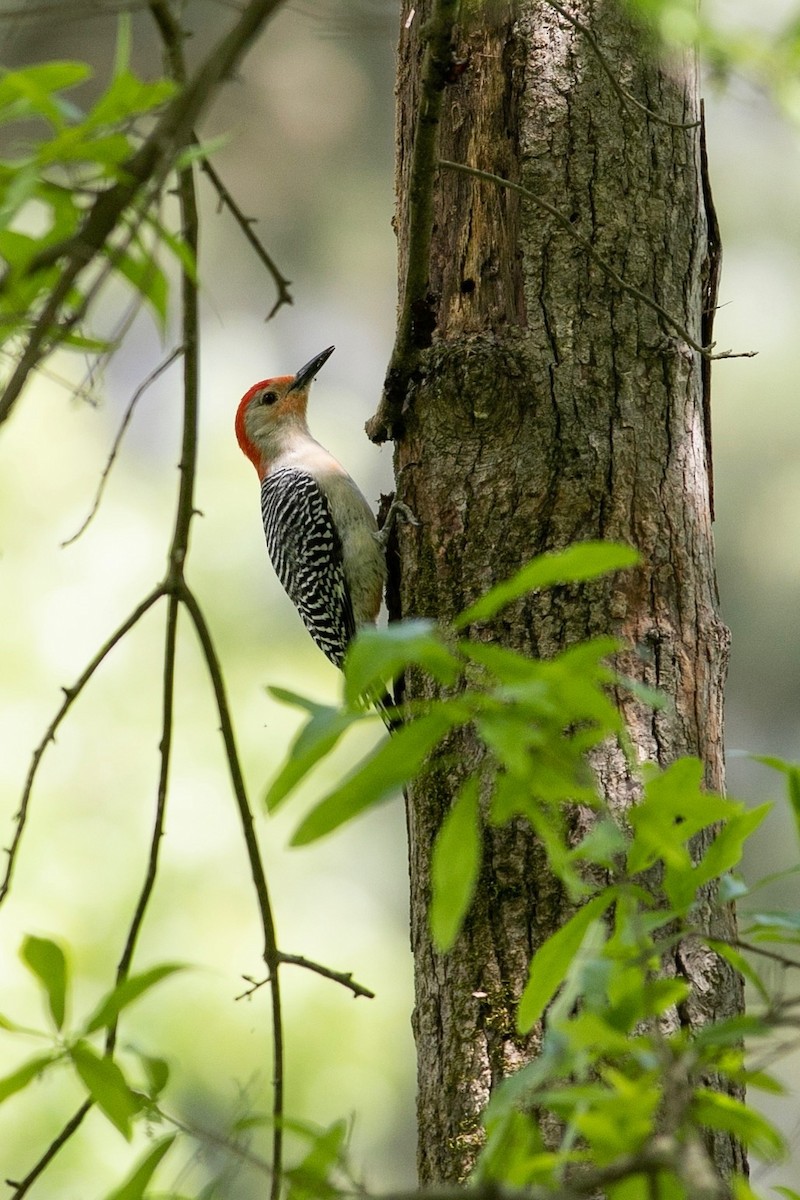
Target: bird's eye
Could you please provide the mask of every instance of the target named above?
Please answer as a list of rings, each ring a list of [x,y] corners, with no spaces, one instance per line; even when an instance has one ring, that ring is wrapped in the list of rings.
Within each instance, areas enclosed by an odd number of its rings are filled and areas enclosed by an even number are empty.
[[[279,399],[278,394],[274,391],[270,390],[261,394],[257,403],[264,405],[272,405]]]

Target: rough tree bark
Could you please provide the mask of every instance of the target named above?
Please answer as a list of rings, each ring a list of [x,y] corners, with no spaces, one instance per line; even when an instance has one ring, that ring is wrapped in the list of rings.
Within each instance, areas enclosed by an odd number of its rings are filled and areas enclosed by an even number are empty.
[[[709,489],[709,444],[703,405],[704,362],[657,314],[613,282],[558,222],[512,191],[443,169],[436,184],[430,287],[431,336],[394,433],[398,490],[421,524],[400,530],[398,566],[389,591],[392,616],[450,617],[538,552],[591,538],[620,539],[640,549],[644,566],[606,583],[534,597],[506,612],[486,635],[536,655],[549,655],[578,638],[616,630],[630,646],[621,668],[669,695],[671,706],[657,714],[625,696],[619,700],[640,758],[666,764],[687,752],[702,757],[709,786],[723,787],[722,696],[729,637],[717,614]],[[614,0],[571,0],[569,11],[596,38],[596,45],[544,0],[488,0],[463,6],[452,50],[465,69],[452,71],[444,92],[439,155],[515,180],[559,209],[628,282],[654,298],[701,343],[713,264],[713,216],[704,193],[700,128],[679,128],[700,118],[695,62],[660,64]],[[418,1063],[419,1170],[422,1184],[465,1178],[480,1142],[479,1118],[492,1086],[536,1052],[537,1036],[519,1039],[513,1013],[533,950],[566,918],[565,897],[546,871],[540,846],[520,828],[490,829],[479,899],[455,950],[442,957],[431,946],[426,917],[431,843],[464,774],[479,769],[481,751],[468,732],[459,733],[408,796]],[[421,57],[432,0],[403,0],[398,82],[398,227],[403,278],[409,159],[419,94]],[[693,1026],[739,1010],[741,983],[722,963],[683,944],[664,968],[689,978],[693,998],[673,1019]],[[624,809],[636,795],[622,758],[611,748],[597,759],[598,776],[612,804]],[[704,920],[722,936],[732,933],[733,915],[709,897]],[[723,1171],[742,1165],[737,1145],[720,1136],[712,1149]],[[648,116],[614,90],[597,51],[621,85],[672,126]],[[422,695],[431,684],[411,675],[406,695]]]

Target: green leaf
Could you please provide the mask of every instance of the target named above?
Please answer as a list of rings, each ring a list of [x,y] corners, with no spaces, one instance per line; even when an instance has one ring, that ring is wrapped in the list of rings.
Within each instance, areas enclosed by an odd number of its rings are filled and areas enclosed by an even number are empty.
[[[548,1004],[563,981],[592,923],[602,915],[612,902],[616,894],[615,889],[609,888],[595,896],[585,904],[558,930],[545,941],[534,954],[530,964],[528,980],[520,1000],[517,1016],[517,1028],[520,1033],[527,1033],[540,1018]]]
[[[772,756],[752,756],[754,760],[782,773],[786,776],[788,793],[791,809],[795,824],[796,833],[800,838],[800,765]]]
[[[697,896],[702,886],[733,868],[741,861],[744,843],[764,819],[771,809],[772,804],[766,804],[751,810],[743,809],[728,818],[716,834],[703,856],[690,872],[676,876],[668,870],[665,875],[664,886],[671,903],[677,909],[689,906]]]
[[[99,1029],[111,1026],[117,1019],[121,1011],[162,980],[177,972],[186,969],[180,964],[162,964],[144,972],[130,977],[117,985],[103,998],[85,1026],[84,1033],[89,1034]]]
[[[446,647],[431,620],[409,620],[390,624],[386,628],[364,627],[348,647],[344,666],[346,703],[353,706],[377,688],[382,690],[388,680],[393,679],[410,665],[418,665],[441,683],[452,683],[459,675],[461,668],[460,660]]]
[[[763,1200],[763,1193],[760,1197],[750,1185],[750,1181],[737,1173],[730,1180],[732,1200]],[[795,1192],[795,1197],[800,1200],[800,1196]],[[774,1188],[775,1192],[783,1190],[778,1188]]]
[[[432,892],[429,914],[430,927],[434,942],[440,951],[449,950],[455,941],[473,897],[479,874],[482,845],[479,811],[479,779],[473,776],[466,781],[439,829],[432,852],[431,874]]]
[[[110,246],[103,250],[115,271],[122,275],[151,307],[161,329],[165,328],[167,318],[168,284],[165,274],[152,255],[147,253],[138,258],[129,251],[122,252],[117,248]]]
[[[604,867],[610,870],[614,869],[616,857],[627,848],[627,838],[615,820],[609,816],[596,821],[577,845],[570,851],[568,856],[571,861],[583,861]]]
[[[160,221],[151,213],[146,213],[143,220],[155,233],[160,243],[166,245],[178,262],[184,275],[193,283],[198,283],[196,260],[191,250],[182,239],[174,234]]]
[[[345,733],[355,724],[368,718],[370,714],[348,712],[329,706],[319,705],[284,689],[272,687],[268,691],[277,699],[301,708],[310,714],[310,720],[301,729],[292,746],[288,756],[278,775],[268,790],[265,800],[268,811],[273,812],[293,789],[307,776],[317,763],[330,753]]]
[[[131,1125],[133,1119],[142,1109],[142,1098],[129,1087],[120,1069],[111,1058],[100,1056],[86,1041],[78,1041],[69,1050],[70,1057],[79,1076],[91,1097],[105,1115],[126,1139],[130,1140],[132,1134]]]
[[[508,580],[494,587],[458,617],[454,623],[457,630],[470,624],[489,619],[509,603],[530,592],[553,586],[586,581],[610,572],[635,566],[641,557],[633,548],[618,543],[590,541],[571,545],[562,551],[541,555],[530,562]]]
[[[175,84],[165,79],[149,82],[142,81],[127,70],[117,75],[89,113],[82,127],[84,133],[93,129],[108,128],[130,120],[131,116],[143,114],[161,106],[174,95],[176,88]]]
[[[693,1035],[693,1044],[702,1049],[712,1048],[716,1051],[718,1047],[738,1049],[744,1038],[764,1037],[769,1031],[767,1023],[760,1017],[748,1014],[743,1014],[707,1024],[697,1031],[696,1040]]]
[[[231,141],[231,134],[224,133],[213,137],[204,138],[199,142],[195,142],[183,147],[174,159],[174,169],[178,171],[184,169],[197,161],[205,162],[221,149],[227,146]]]
[[[96,354],[105,354],[116,348],[115,342],[70,331],[59,338],[59,347],[78,351],[83,354],[89,353]]]
[[[6,1076],[0,1079],[0,1103],[4,1102],[9,1097],[22,1090],[37,1076],[52,1063],[57,1059],[51,1054],[36,1056]]]
[[[43,985],[47,996],[49,1008],[55,1025],[58,1030],[62,1029],[64,1021],[68,979],[68,973],[65,955],[61,948],[52,940],[29,935],[24,939],[21,951],[22,960]]]
[[[773,1161],[785,1152],[785,1142],[778,1130],[765,1118],[739,1100],[729,1095],[698,1087],[692,1102],[690,1114],[692,1120],[705,1127],[732,1133],[762,1158]]]
[[[491,1192],[494,1184],[499,1185],[498,1192],[524,1189],[536,1183],[554,1183],[556,1171],[565,1164],[559,1155],[546,1151],[540,1129],[529,1114],[511,1108],[498,1116],[490,1117],[486,1122],[487,1138],[477,1166],[479,1184],[487,1184],[486,1190]]]
[[[348,1136],[348,1126],[346,1120],[340,1119],[331,1124],[328,1128],[315,1132],[310,1139],[311,1144],[309,1150],[297,1166],[286,1170],[286,1174],[290,1181],[289,1200],[297,1200],[301,1197],[311,1197],[316,1200],[326,1196],[341,1196],[340,1192],[331,1185],[328,1178],[331,1170],[341,1163],[343,1151]]]
[[[0,1029],[16,1034],[19,1033],[41,1038],[49,1038],[50,1035],[36,1029],[18,1023],[0,1014]]]
[[[750,894],[751,888],[739,877],[728,873],[722,875],[719,882],[717,895],[719,903],[724,904],[737,901]]]
[[[307,844],[332,831],[361,812],[383,801],[403,787],[418,773],[428,754],[454,725],[464,722],[470,715],[463,705],[454,700],[437,703],[430,713],[406,724],[384,742],[338,787],[313,808],[298,828],[292,840],[293,845]]]
[[[37,162],[40,168],[57,164],[87,163],[105,168],[114,167],[122,163],[130,156],[131,148],[128,139],[124,134],[115,132],[89,138],[82,127],[62,130],[55,138],[40,145],[37,150]],[[101,174],[107,175],[112,172],[105,170]]]
[[[665,770],[651,773],[646,782],[644,800],[630,811],[629,820],[634,834],[628,854],[628,871],[632,875],[647,869],[661,858],[666,867],[689,873],[693,867],[687,844],[692,836],[707,826],[740,813],[743,806],[702,789],[703,765],[697,758],[686,757],[678,760]]]
[[[148,1088],[148,1097],[152,1100],[156,1099],[163,1091],[169,1080],[169,1065],[163,1058],[146,1055],[141,1052],[136,1052],[147,1076]]]
[[[742,936],[750,937],[760,941],[784,941],[790,944],[797,942],[800,938],[800,912],[780,911],[763,911],[746,914],[747,928],[742,931]]]
[[[275,1122],[272,1114],[264,1113],[258,1114],[250,1114],[234,1121],[230,1128],[234,1131],[243,1131],[252,1128],[270,1126]],[[292,1121],[284,1117],[281,1122],[284,1127],[290,1129],[294,1129],[294,1125]]]
[[[138,1164],[124,1183],[106,1196],[105,1200],[143,1200],[146,1189],[160,1163],[174,1142],[177,1135],[172,1133],[155,1144]]]
[[[40,116],[59,129],[63,125],[65,112],[63,102],[55,93],[78,84],[91,75],[91,68],[85,63],[63,61],[38,64],[16,71],[5,71],[0,82],[0,119],[30,115]],[[1,111],[10,106],[12,111],[8,114]]]
[[[0,191],[0,225],[3,229],[13,221],[25,204],[36,196],[39,189],[39,169],[37,163],[32,162],[21,166],[15,171],[7,184]],[[2,255],[13,265],[19,267],[24,265],[26,256],[23,251],[29,247],[38,249],[39,244],[38,240],[17,231],[6,231]]]

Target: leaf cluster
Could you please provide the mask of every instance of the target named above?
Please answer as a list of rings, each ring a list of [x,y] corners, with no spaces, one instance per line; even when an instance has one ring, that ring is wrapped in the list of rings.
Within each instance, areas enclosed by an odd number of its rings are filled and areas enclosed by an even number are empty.
[[[404,708],[404,724],[313,806],[295,830],[294,844],[304,844],[332,831],[416,778],[421,786],[433,761],[446,768],[452,736],[468,725],[485,748],[481,771],[466,778],[443,820],[433,849],[430,927],[440,953],[454,950],[479,881],[486,828],[519,819],[530,824],[574,907],[571,917],[535,951],[517,1007],[517,1031],[521,1038],[540,1027],[541,1053],[495,1091],[485,1116],[486,1140],[474,1181],[480,1189],[527,1189],[531,1195],[604,1195],[614,1200],[691,1200],[711,1179],[709,1197],[753,1197],[747,1180],[722,1181],[703,1141],[711,1134],[730,1135],[764,1158],[779,1158],[785,1146],[777,1129],[742,1098],[745,1086],[780,1091],[773,1076],[745,1059],[744,1040],[766,1037],[794,1011],[774,998],[752,959],[761,941],[799,942],[797,914],[755,912],[748,918],[747,943],[711,937],[697,907],[749,894],[734,873],[749,835],[763,822],[770,805],[752,808],[704,789],[702,763],[685,757],[665,769],[639,768],[628,753],[629,771],[641,795],[623,823],[610,812],[590,769],[591,754],[610,738],[625,746],[624,730],[610,691],[632,686],[607,664],[618,643],[592,638],[543,663],[481,640],[474,628],[530,589],[575,583],[636,563],[629,548],[591,542],[537,560],[480,600],[446,632],[424,621],[361,633],[348,654],[342,706],[322,707],[285,690],[274,694],[306,711],[309,717],[266,799],[274,810],[331,751],[351,726],[367,718],[363,704],[403,670],[426,671],[440,698]],[[703,955],[709,978],[722,989],[741,972],[762,999],[761,1011],[696,1028],[682,1016],[691,1001],[691,979],[680,967],[681,951]],[[768,759],[786,775],[794,816],[800,825],[800,768]],[[574,833],[576,805],[589,817]],[[640,701],[656,705],[660,698],[638,691]],[[555,1140],[541,1129],[560,1129]]]
[[[169,1073],[166,1061],[141,1054],[136,1055],[145,1076],[144,1086],[138,1089],[130,1084],[119,1066],[108,1053],[101,1053],[93,1043],[92,1036],[103,1032],[112,1042],[120,1014],[154,986],[183,968],[177,964],[163,964],[127,978],[104,995],[90,1014],[69,1034],[65,1029],[70,997],[70,974],[67,956],[61,946],[51,939],[30,935],[24,939],[20,952],[21,960],[35,978],[42,992],[46,1007],[49,1029],[35,1029],[0,1015],[0,1029],[52,1043],[48,1049],[31,1057],[0,1081],[0,1103],[25,1088],[32,1080],[57,1067],[70,1066],[82,1084],[87,1096],[128,1140],[131,1136],[133,1119],[154,1104],[168,1082]]]
[[[53,61],[2,72],[0,79],[0,132],[3,140],[0,161],[0,344],[11,351],[34,327],[60,276],[62,255],[72,252],[87,213],[100,195],[123,179],[125,165],[141,142],[145,122],[152,119],[175,93],[175,84],[166,78],[144,81],[133,72],[129,63],[130,22],[122,19],[112,80],[88,109],[73,100],[72,91],[90,80],[91,67],[79,61]],[[100,352],[108,348],[104,340],[75,331],[104,277],[112,275],[124,281],[139,299],[145,300],[162,327],[167,317],[167,279],[156,258],[159,245],[166,245],[189,267],[183,247],[158,221],[152,193],[124,214],[115,232],[101,247],[101,263],[78,279],[64,299],[60,327],[49,330],[50,341],[81,350]]]

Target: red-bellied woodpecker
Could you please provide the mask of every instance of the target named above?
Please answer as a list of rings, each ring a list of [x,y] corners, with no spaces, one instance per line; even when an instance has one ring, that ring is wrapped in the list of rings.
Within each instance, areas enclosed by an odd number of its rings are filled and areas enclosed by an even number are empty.
[[[348,473],[309,433],[306,417],[309,388],[316,374],[334,350],[332,345],[311,360],[295,374],[261,381],[248,390],[239,404],[235,426],[239,446],[256,467],[261,483],[261,509],[268,551],[275,571],[315,642],[336,666],[341,667],[347,645],[360,626],[375,622],[381,604],[385,574],[384,541],[367,501]]]

